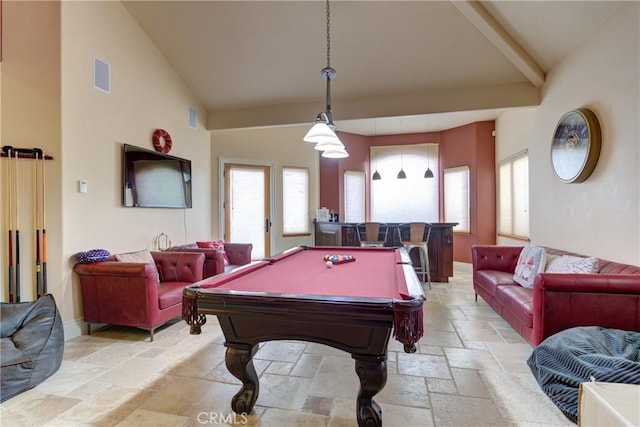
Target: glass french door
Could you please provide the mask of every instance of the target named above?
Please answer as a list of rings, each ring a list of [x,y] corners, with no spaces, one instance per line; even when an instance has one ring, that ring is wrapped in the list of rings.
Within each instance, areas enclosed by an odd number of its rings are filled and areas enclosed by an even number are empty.
[[[231,242],[253,243],[252,259],[260,259],[270,256],[270,235],[271,229],[270,206],[270,166],[229,163],[224,163],[224,200],[225,222],[225,240]]]

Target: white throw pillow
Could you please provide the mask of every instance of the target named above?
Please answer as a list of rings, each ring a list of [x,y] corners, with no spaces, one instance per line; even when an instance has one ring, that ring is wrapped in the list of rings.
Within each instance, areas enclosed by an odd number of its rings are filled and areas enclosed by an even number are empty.
[[[598,259],[594,257],[590,257],[586,258],[567,255],[563,255],[552,262],[547,266],[546,272],[551,273],[577,273],[581,274],[598,273],[599,267]]]
[[[121,262],[142,263],[146,263],[151,265],[155,271],[159,282],[160,278],[155,261],[152,256],[148,249],[144,249],[136,252],[125,253],[119,254],[115,254],[116,260]]]
[[[563,260],[561,255],[555,255],[547,254],[547,262],[545,272],[552,273],[557,272],[561,272],[566,271],[566,267]]]
[[[527,244],[521,251],[516,267],[513,279],[515,282],[526,288],[532,288],[535,278],[538,273],[543,272],[546,265],[546,254],[543,248],[533,245]]]

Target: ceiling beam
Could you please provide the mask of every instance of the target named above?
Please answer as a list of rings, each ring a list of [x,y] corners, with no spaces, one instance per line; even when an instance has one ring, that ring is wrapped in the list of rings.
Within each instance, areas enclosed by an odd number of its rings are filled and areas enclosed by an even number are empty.
[[[539,88],[543,85],[545,78],[544,72],[540,67],[533,59],[513,38],[482,5],[480,1],[472,0],[467,0],[463,1],[450,1],[484,36],[519,70],[523,73],[532,84]]]
[[[540,104],[540,90],[529,82],[523,81],[518,83],[490,86],[448,88],[382,96],[372,96],[354,99],[334,99],[334,118],[337,123],[344,120],[371,119],[386,117],[396,117],[449,112],[536,106]],[[221,110],[208,110],[207,115],[207,130],[233,129],[304,124],[310,127],[311,119],[324,106],[318,101],[313,103],[304,103]]]

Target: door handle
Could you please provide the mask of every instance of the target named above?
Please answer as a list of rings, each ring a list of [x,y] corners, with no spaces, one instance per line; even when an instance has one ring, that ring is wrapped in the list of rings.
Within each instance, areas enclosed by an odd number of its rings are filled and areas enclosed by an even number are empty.
[[[265,231],[268,232],[269,232],[271,224],[271,223],[268,218],[265,218]]]

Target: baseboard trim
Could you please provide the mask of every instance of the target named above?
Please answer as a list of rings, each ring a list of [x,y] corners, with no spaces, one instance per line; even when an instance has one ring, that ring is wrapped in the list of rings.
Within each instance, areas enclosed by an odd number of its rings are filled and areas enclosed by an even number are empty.
[[[72,319],[72,320],[64,322],[63,326],[64,332],[65,341],[75,338],[82,335],[86,332],[86,326],[83,319]]]

